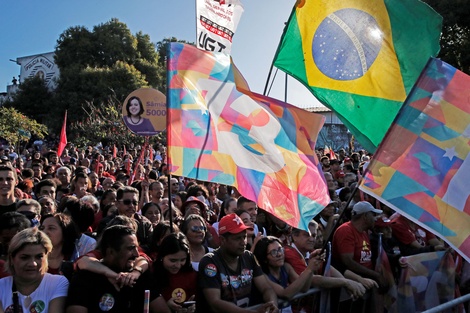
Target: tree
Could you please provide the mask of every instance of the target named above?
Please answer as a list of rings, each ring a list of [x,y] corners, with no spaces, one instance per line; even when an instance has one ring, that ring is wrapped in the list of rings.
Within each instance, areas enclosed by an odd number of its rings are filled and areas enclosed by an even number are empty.
[[[90,143],[96,143],[101,142],[105,146],[109,146],[115,144],[119,146],[125,145],[129,147],[131,143],[138,144],[143,144],[144,140],[144,137],[133,134],[125,125],[122,120],[121,110],[116,108],[119,106],[115,103],[110,102],[105,105],[98,107],[90,103],[87,109],[84,109],[87,117],[83,122],[77,122],[72,125],[72,129],[77,130],[80,136],[73,139],[72,141],[79,146],[86,146]],[[155,140],[162,141],[164,134],[162,133],[152,137]]]
[[[455,67],[464,72],[470,75],[470,1],[466,0],[448,0],[444,1],[438,0],[424,0],[427,3],[443,16],[443,29],[441,37],[441,50],[438,57]]]
[[[54,106],[54,96],[52,92],[50,92],[42,79],[36,76],[35,77],[26,79],[23,83],[19,85],[19,91],[13,95],[12,100],[5,103],[5,107],[11,107],[21,112],[28,117],[37,120],[39,123],[48,124],[56,122],[51,118],[49,112],[50,112],[50,108]]]
[[[19,142],[28,141],[33,134],[38,138],[42,139],[47,133],[47,127],[41,124],[34,120],[27,117],[18,111],[13,108],[9,108],[4,106],[0,108],[0,136],[12,144],[21,143]]]
[[[95,26],[91,32],[82,27],[73,27],[66,30],[60,37],[57,43],[55,59],[61,73],[57,91],[57,105],[56,116],[62,116],[64,111],[68,109],[71,123],[84,122],[90,109],[104,107],[111,103],[116,105],[116,111],[130,92],[142,87],[152,87],[160,90],[164,90],[165,75],[158,63],[158,55],[148,36],[140,32],[133,36],[125,24],[116,19],[112,19],[108,22]]]

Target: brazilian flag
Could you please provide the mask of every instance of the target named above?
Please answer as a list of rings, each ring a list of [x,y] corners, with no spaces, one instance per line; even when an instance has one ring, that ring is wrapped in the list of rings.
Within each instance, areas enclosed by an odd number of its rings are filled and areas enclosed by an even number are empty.
[[[356,138],[367,150],[374,152],[382,140],[422,70],[431,56],[436,56],[440,49],[439,42],[442,26],[442,17],[426,4],[416,0],[298,0],[293,10],[285,29],[274,60],[274,65],[297,79],[311,90],[315,97],[326,106],[335,112]]]

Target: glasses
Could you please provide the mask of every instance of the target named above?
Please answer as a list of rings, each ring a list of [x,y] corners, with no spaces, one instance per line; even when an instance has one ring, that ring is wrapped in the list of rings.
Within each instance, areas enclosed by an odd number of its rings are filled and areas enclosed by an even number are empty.
[[[138,201],[134,200],[126,199],[122,200],[118,200],[121,202],[125,205],[127,205],[134,204],[132,205],[136,206],[138,205]]]
[[[191,229],[194,232],[206,232],[206,227],[204,226],[192,226]]]
[[[172,183],[171,185],[176,186],[180,185],[177,183]]]
[[[283,247],[279,247],[278,249],[271,250],[271,251],[267,253],[269,254],[273,257],[274,257],[284,254],[284,249]]]
[[[37,214],[33,212],[29,211],[20,211],[17,213],[21,213],[22,214],[30,220],[31,220],[37,217]]]

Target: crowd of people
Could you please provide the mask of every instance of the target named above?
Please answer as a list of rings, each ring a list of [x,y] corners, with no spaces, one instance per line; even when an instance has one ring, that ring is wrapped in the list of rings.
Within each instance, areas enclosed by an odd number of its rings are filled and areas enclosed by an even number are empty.
[[[61,156],[45,144],[41,146],[34,145],[18,154],[5,145],[0,148],[0,312],[142,312],[147,302],[150,312],[240,312],[255,307],[257,312],[317,312],[319,308],[318,296],[310,296],[300,300],[292,300],[294,296],[311,288],[332,290],[331,312],[374,312],[374,294],[386,292],[389,283],[374,270],[379,241],[387,253],[396,279],[400,276],[399,257],[408,255],[446,249],[442,240],[370,197],[355,190],[358,179],[372,157],[363,151],[348,154],[344,149],[337,150],[336,159],[321,149],[317,151],[332,201],[309,223],[309,232],[291,227],[282,220],[258,207],[255,202],[242,196],[234,187],[169,175],[166,165],[166,148],[162,143],[144,147],[129,147],[127,151],[113,151],[112,147],[87,147],[80,150],[69,143]],[[330,250],[324,249],[326,241],[331,241],[331,267],[324,273]]]

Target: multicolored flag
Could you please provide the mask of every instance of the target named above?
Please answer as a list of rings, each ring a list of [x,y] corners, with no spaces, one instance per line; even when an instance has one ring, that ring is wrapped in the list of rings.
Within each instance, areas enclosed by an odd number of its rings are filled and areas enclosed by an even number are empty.
[[[400,261],[403,267],[400,280],[398,287],[398,296],[397,300],[398,312],[421,312],[430,309],[454,299],[455,283],[455,267],[452,256],[450,252],[440,251],[438,252],[423,253],[402,258]]]
[[[64,116],[64,120],[61,131],[60,136],[59,144],[57,153],[59,158],[61,157],[64,150],[67,144],[66,128],[67,116],[67,111],[66,111]]]
[[[377,304],[377,312],[398,313],[397,308],[397,287],[395,281],[386,251],[383,249],[382,240],[382,235],[380,232],[378,243],[378,255],[376,260],[375,271],[381,274],[384,278],[388,285],[388,289],[386,293],[377,295],[376,306]]]
[[[470,262],[470,189],[467,184],[470,171],[470,77],[438,59],[431,58],[389,131],[370,163],[360,186],[361,190],[372,195],[392,208],[443,239],[463,256],[466,260]]]
[[[229,0],[225,1],[213,0],[196,0],[197,38],[197,47],[203,50],[218,52],[222,52],[230,54],[233,37],[234,36],[240,19],[244,10],[242,4],[239,0]]]
[[[287,24],[275,57],[274,65],[299,80],[326,106],[334,111],[355,137],[367,150],[373,152],[381,141],[430,56],[436,56],[440,49],[439,40],[442,26],[442,18],[426,4],[416,0],[380,0],[376,1],[356,0],[298,0]]]
[[[317,136],[324,122],[324,117],[267,97],[253,93],[240,87],[246,85],[231,62],[230,57],[222,53],[205,52],[192,46],[179,43],[171,43],[169,53],[170,59],[168,73],[168,104],[169,110],[168,137],[169,165],[173,174],[181,176],[233,186],[244,196],[255,201],[263,209],[272,213],[294,227],[307,230],[309,221],[329,203],[328,191],[314,150]]]

